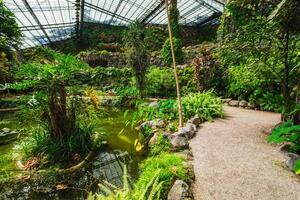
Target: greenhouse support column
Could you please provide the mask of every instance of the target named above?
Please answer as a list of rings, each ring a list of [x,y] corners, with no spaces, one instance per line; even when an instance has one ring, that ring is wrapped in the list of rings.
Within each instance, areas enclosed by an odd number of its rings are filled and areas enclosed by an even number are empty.
[[[175,54],[173,40],[173,36],[170,21],[169,9],[169,5],[168,0],[165,0],[167,12],[168,28],[169,32],[169,36],[171,49],[173,64],[175,78],[176,84],[176,89],[178,101],[178,105],[179,121],[179,127],[182,127],[183,125],[183,120],[182,107],[180,91],[179,82],[177,71],[176,60]]]

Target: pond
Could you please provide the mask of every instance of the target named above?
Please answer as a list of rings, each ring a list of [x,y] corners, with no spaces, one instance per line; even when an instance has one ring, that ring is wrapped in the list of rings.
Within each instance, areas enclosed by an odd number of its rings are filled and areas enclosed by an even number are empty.
[[[88,191],[98,191],[97,184],[99,180],[105,180],[117,186],[122,186],[123,169],[126,164],[131,183],[138,177],[138,165],[142,158],[142,151],[137,151],[136,144],[139,140],[139,132],[129,126],[125,125],[130,116],[124,117],[125,108],[120,108],[108,107],[103,109],[103,113],[96,122],[96,131],[107,133],[107,141],[108,145],[97,152],[92,162],[85,168],[78,173],[73,174],[69,177],[61,177],[61,181],[57,182],[53,185],[47,183],[40,180],[36,181],[29,181],[17,178],[17,184],[11,177],[22,177],[16,166],[15,157],[20,149],[20,143],[25,136],[22,136],[12,143],[0,146],[0,180],[7,179],[4,184],[0,185],[0,199],[32,199],[36,200],[45,199],[84,199]],[[18,121],[16,114],[8,114],[4,115],[0,115],[0,129],[4,128],[8,128],[12,130],[18,130],[22,128]],[[56,185],[61,182],[66,188],[57,190]],[[27,126],[33,126],[31,123]]]

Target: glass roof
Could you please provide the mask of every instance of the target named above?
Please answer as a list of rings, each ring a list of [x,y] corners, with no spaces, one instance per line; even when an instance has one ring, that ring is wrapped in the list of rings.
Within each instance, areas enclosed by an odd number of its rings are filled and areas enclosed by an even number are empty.
[[[58,41],[64,40],[68,38],[79,29],[81,22],[90,22],[97,23],[120,26],[125,26],[137,19],[146,24],[157,24],[162,25],[167,23],[167,18],[164,0],[4,0],[4,5],[15,14],[18,23],[24,35],[22,48],[26,48]],[[206,23],[217,23],[216,16],[223,12],[224,6],[224,0],[178,0],[178,8],[180,12],[180,24],[188,26],[194,26]]]

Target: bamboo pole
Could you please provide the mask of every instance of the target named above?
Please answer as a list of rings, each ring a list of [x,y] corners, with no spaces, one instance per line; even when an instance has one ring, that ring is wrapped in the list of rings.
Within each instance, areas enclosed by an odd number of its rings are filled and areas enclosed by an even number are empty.
[[[183,127],[183,120],[182,107],[180,91],[178,75],[177,73],[176,58],[174,48],[173,39],[173,35],[170,22],[169,4],[168,0],[165,0],[167,15],[168,26],[169,34],[170,43],[172,56],[173,63],[174,73],[176,84],[176,88],[178,103],[179,122],[179,127]]]

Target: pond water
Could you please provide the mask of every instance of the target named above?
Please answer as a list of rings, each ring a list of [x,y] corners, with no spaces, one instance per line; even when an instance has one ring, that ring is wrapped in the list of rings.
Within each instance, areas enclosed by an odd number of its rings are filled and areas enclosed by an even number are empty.
[[[62,190],[56,190],[56,185],[50,185],[41,181],[32,182],[19,180],[17,183],[8,181],[4,184],[0,184],[0,199],[32,199],[36,200],[45,199],[85,199],[87,191],[98,191],[97,180],[105,180],[115,185],[120,186],[122,185],[123,168],[126,164],[130,180],[134,181],[138,175],[138,165],[142,158],[142,151],[137,151],[136,144],[139,139],[139,134],[137,130],[125,125],[130,115],[126,118],[124,116],[125,109],[120,109],[112,108],[105,108],[96,123],[96,131],[106,133],[108,145],[97,152],[93,160],[88,166],[78,173],[73,174],[69,177],[65,177],[61,178],[61,182],[57,182],[68,186]],[[13,177],[20,176],[20,172],[17,169],[15,162],[15,154],[17,154],[20,148],[20,144],[22,136],[15,141],[9,144],[0,146],[0,180],[9,179]],[[0,115],[0,129],[4,128],[8,128],[12,130],[18,130],[22,128],[18,121],[16,115],[12,114]]]

